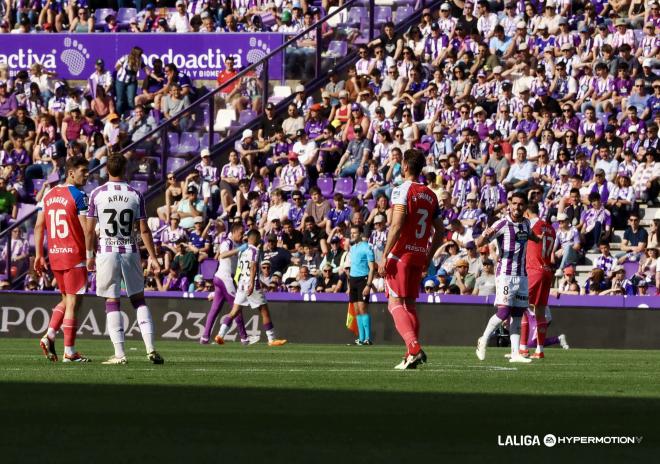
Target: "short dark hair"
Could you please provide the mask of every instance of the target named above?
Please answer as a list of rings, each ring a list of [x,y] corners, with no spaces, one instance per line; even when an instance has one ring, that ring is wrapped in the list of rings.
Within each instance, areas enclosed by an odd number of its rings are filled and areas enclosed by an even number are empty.
[[[524,203],[527,204],[528,202],[527,196],[522,192],[515,192],[511,195],[511,199],[516,198],[522,199]]]
[[[352,224],[351,227],[351,229],[357,229],[359,234],[361,234],[363,233],[363,229],[362,225],[356,224]]]
[[[527,209],[529,212],[537,216],[539,215],[539,211],[540,211],[538,204],[539,203],[533,202],[528,204]]]
[[[126,158],[120,154],[116,154],[108,157],[106,164],[106,168],[109,174],[114,177],[119,177],[123,175],[127,162]]]
[[[65,165],[65,169],[68,174],[69,169],[70,170],[74,170],[81,166],[88,166],[89,163],[87,159],[83,156],[74,156],[67,159]]]
[[[601,200],[601,196],[599,192],[595,191],[589,194],[588,199],[591,202],[595,201],[599,201]]]
[[[426,164],[426,160],[424,154],[420,150],[414,149],[409,149],[405,152],[403,161],[407,164],[409,171],[415,176],[419,176],[423,169]]]
[[[248,238],[252,237],[256,237],[258,241],[259,240],[261,235],[258,229],[250,229],[248,232],[247,236]]]
[[[252,191],[248,193],[248,199],[247,197],[248,202],[251,202],[252,200],[260,198],[260,196],[259,192],[253,191]]]
[[[243,227],[242,223],[238,222],[234,222],[231,228],[231,231],[232,233],[238,230],[239,230],[243,231]]]

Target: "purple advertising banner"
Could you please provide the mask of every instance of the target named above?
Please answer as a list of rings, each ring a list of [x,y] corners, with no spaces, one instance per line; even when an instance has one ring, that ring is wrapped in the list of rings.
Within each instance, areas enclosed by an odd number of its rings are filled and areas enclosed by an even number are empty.
[[[0,40],[0,63],[8,63],[13,76],[18,70],[29,68],[33,63],[40,63],[49,70],[56,72],[59,78],[74,80],[87,80],[94,70],[96,60],[100,58],[104,60],[107,69],[112,70],[118,59],[129,52],[133,46],[141,46],[150,65],[154,58],[161,58],[165,64],[173,63],[193,80],[214,80],[224,67],[224,58],[229,55],[236,58],[236,67],[240,69],[261,59],[284,42],[283,35],[275,33],[233,33],[199,34],[153,33],[136,34],[82,33],[78,34],[3,34]],[[269,61],[270,79],[281,79],[283,75],[282,52]]]

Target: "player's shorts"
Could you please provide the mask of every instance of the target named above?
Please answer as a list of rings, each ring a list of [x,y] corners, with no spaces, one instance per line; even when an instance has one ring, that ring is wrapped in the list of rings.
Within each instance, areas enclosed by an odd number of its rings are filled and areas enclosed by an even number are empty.
[[[66,295],[83,294],[86,292],[87,286],[87,278],[88,276],[86,267],[82,266],[78,266],[67,270],[53,270],[53,273],[61,293]]]
[[[529,292],[529,304],[538,307],[547,306],[550,291],[554,277],[554,273],[549,270],[540,270],[528,272]]]
[[[496,306],[504,306],[520,308],[526,308],[529,306],[528,295],[528,278],[526,277],[500,275],[496,277],[496,296],[494,304]]]
[[[367,285],[368,277],[364,276],[365,277],[349,277],[349,302],[353,303],[360,302],[369,303],[369,298],[363,296],[363,292]]]
[[[231,277],[227,276],[221,276],[215,275],[213,280],[215,287],[219,288],[223,293],[233,298],[235,297],[237,291],[236,286],[234,281]]]
[[[236,293],[234,300],[234,305],[244,306],[248,306],[253,309],[257,309],[267,304],[265,296],[260,290],[254,290],[251,295],[248,296],[245,290],[239,288],[239,289]]]
[[[423,266],[418,265],[407,260],[405,258],[401,259],[395,256],[391,255],[386,261],[385,270],[386,271],[385,280],[386,284],[385,289],[387,297],[406,298],[418,298],[422,276],[425,270]]]
[[[97,255],[96,260],[96,280],[97,284],[96,293],[98,297],[113,298],[119,298],[121,290],[121,282],[123,278],[127,295],[131,296],[144,291],[144,276],[142,268],[141,259],[139,253],[125,253],[111,252]]]

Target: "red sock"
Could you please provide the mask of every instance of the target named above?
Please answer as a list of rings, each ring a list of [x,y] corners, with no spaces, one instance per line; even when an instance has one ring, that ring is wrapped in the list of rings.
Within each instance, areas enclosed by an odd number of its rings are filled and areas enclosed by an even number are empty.
[[[520,344],[523,346],[527,347],[528,338],[529,330],[529,326],[527,312],[524,312],[522,318],[521,325]]]
[[[420,352],[421,347],[418,342],[414,327],[409,314],[401,303],[389,303],[388,308],[394,320],[396,329],[405,342],[409,354],[415,355]]]
[[[77,320],[73,319],[64,319],[62,326],[62,328],[64,335],[64,347],[70,347],[75,346]]]
[[[404,302],[404,307],[408,314],[412,324],[415,334],[416,338],[419,338],[419,322],[416,310],[416,303],[408,304]]]
[[[65,307],[61,302],[52,309],[52,313],[49,325],[49,328],[53,329],[56,333],[61,327],[63,322],[65,311]]]
[[[545,345],[546,334],[548,325],[547,321],[544,316],[541,318],[537,319],[537,346],[542,347]]]

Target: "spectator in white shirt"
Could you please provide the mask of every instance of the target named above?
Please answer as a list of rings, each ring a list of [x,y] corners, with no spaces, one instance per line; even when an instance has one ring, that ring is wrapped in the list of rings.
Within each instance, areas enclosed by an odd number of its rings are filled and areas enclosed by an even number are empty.
[[[186,33],[191,31],[190,22],[186,10],[186,6],[184,0],[177,0],[176,5],[176,12],[173,13],[169,21],[169,28],[174,31],[178,33]]]

